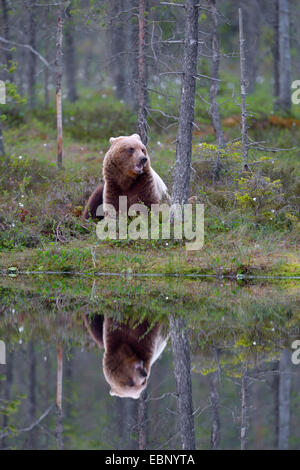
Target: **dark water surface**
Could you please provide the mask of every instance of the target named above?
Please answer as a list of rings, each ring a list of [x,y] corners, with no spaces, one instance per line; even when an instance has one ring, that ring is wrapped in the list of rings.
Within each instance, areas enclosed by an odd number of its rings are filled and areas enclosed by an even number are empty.
[[[300,351],[300,280],[271,282],[265,280],[244,282],[182,279],[89,278],[46,276],[39,275],[0,278],[0,334],[2,357],[6,351],[5,364],[0,365],[0,449],[182,449],[182,441],[195,442],[196,449],[300,449]]]

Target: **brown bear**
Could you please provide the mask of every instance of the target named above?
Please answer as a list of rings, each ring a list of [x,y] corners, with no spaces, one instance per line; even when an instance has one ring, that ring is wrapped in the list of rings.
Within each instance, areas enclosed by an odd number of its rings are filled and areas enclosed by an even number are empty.
[[[90,197],[83,212],[84,219],[88,219],[90,215],[94,218],[98,215],[102,216],[103,212],[96,212],[103,202],[104,213],[108,204],[111,204],[117,212],[119,209],[119,196],[127,196],[127,208],[136,203],[143,203],[150,208],[152,204],[156,204],[160,202],[163,197],[169,200],[167,187],[157,173],[152,169],[146,147],[142,142],[138,134],[134,134],[130,136],[111,137],[109,141],[111,146],[105,156],[103,163],[103,173],[104,183],[99,184]]]
[[[104,376],[111,388],[110,395],[121,397],[139,398],[142,392],[146,388],[149,378],[152,365],[156,361],[163,351],[168,341],[168,336],[161,325],[157,323],[151,326],[146,319],[140,324],[132,326],[127,323],[122,323],[118,322],[112,318],[105,317],[97,315],[90,319],[85,314],[84,322],[91,336],[100,348],[104,348],[103,367]]]

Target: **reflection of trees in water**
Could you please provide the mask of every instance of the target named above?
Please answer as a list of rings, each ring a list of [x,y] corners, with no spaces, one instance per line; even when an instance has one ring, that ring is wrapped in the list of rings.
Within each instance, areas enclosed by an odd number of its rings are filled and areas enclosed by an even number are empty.
[[[191,450],[195,449],[195,437],[194,424],[191,375],[190,348],[186,324],[183,318],[174,316],[172,313],[170,316],[170,327],[174,365],[174,371],[176,382],[177,404],[179,426],[181,438],[182,450]]]
[[[6,381],[1,383],[0,384],[1,388],[0,388],[2,397],[3,396],[4,396],[4,400],[10,401],[11,397],[11,389],[13,382],[14,359],[14,354],[13,352],[9,355],[10,359],[6,366]],[[9,419],[8,415],[4,414],[3,417],[3,430],[4,428],[5,430],[9,423]],[[6,448],[7,444],[7,442],[6,438],[4,438],[0,441],[1,443],[1,447],[2,449]],[[2,394],[2,390],[4,392],[3,395]],[[1,405],[1,400],[0,403]]]
[[[101,370],[101,354],[81,324],[81,314],[89,311],[89,304],[81,299],[77,304],[60,294],[64,304],[47,301],[40,302],[39,296],[29,299],[28,314],[21,319],[16,313],[13,319],[8,315],[0,316],[0,328],[8,334],[8,362],[4,370],[6,380],[0,383],[0,398],[15,399],[17,394],[24,393],[27,397],[21,400],[20,410],[14,415],[0,417],[2,426],[0,433],[10,424],[25,431],[12,438],[12,433],[0,440],[0,447],[46,448],[51,447],[77,448],[81,445],[90,448],[139,449],[221,448],[296,448],[299,437],[298,421],[300,409],[293,397],[300,385],[299,368],[292,366],[287,349],[289,344],[287,338],[296,332],[296,316],[291,315],[287,324],[282,312],[287,311],[287,303],[280,304],[275,292],[273,301],[269,300],[273,290],[264,288],[269,297],[262,300],[260,310],[258,291],[255,286],[233,296],[226,290],[229,301],[208,295],[204,296],[202,305],[186,296],[187,308],[184,318],[172,316],[169,323],[172,339],[153,369],[145,400],[122,399],[108,396]],[[63,432],[56,434],[56,415],[54,409],[39,423],[29,430],[31,425],[37,422],[55,399],[57,356],[55,345],[60,343],[64,349],[63,406]],[[25,328],[26,338],[20,347],[15,332],[19,321]],[[152,295],[150,304],[159,310],[161,297]],[[177,301],[182,306],[176,297],[172,304],[169,296],[168,315]],[[229,306],[235,306],[238,300],[239,309],[230,314]],[[143,297],[144,311],[148,309],[148,297]],[[114,303],[119,318],[124,310]],[[49,360],[43,363],[44,350]],[[20,298],[20,305],[24,306],[24,297]],[[257,342],[256,346],[251,345],[254,337]],[[72,354],[66,353],[72,344]],[[275,360],[281,350],[280,361]],[[139,313],[134,311],[134,321]],[[174,372],[171,358],[173,352]],[[132,304],[127,313],[132,313]],[[95,286],[95,295],[99,294]],[[164,295],[162,302],[166,304]]]
[[[208,380],[209,378],[209,399],[211,407],[212,420],[211,443],[211,449],[218,449],[220,441],[220,425],[219,404],[220,406],[219,399],[219,392],[218,390],[220,378],[219,377],[219,371],[216,371],[209,374]]]
[[[57,370],[56,393],[56,416],[57,414],[56,423],[56,433],[57,447],[60,451],[63,449],[63,412],[62,408],[63,386],[63,349],[61,344],[57,344]]]
[[[290,411],[291,389],[291,383],[292,377],[291,372],[292,366],[291,357],[291,353],[288,349],[284,349],[281,354],[278,366],[278,373],[276,382],[277,388],[277,400],[276,407],[277,411],[276,415],[277,421],[276,425],[277,437],[277,449],[286,450],[289,448],[290,426]]]

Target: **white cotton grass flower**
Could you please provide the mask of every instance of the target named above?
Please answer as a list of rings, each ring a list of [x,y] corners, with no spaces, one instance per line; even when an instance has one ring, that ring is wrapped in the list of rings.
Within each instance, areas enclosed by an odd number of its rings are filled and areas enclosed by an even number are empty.
[[[25,206],[21,203],[19,203],[19,205],[21,208]]]
[[[255,346],[257,344],[256,341],[253,341],[252,345],[253,344]]]
[[[21,334],[24,330],[24,326],[20,326],[19,329],[19,331]]]
[[[21,154],[18,158],[21,160],[23,157]]]
[[[256,201],[256,197],[253,197],[253,201]]]

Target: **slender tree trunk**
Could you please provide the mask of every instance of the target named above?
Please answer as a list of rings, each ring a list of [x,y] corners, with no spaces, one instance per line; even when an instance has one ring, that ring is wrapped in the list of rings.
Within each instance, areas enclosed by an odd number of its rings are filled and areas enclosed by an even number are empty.
[[[31,52],[29,52],[28,63],[28,87],[29,101],[29,105],[31,109],[35,108],[36,104],[36,72],[37,56]],[[29,33],[28,44],[34,49],[36,50],[36,17],[35,19],[36,11],[32,0],[30,0],[28,4],[28,11]]]
[[[46,410],[49,406],[50,402],[50,395],[52,395],[52,383],[53,385],[51,374],[51,363],[50,348],[47,347],[46,354],[47,360],[45,363],[43,378],[45,384],[44,389],[44,399],[45,408]],[[45,448],[48,449],[49,444],[50,440],[48,432],[45,437]],[[51,394],[50,391],[50,385],[51,387]]]
[[[279,90],[279,0],[275,0],[275,10],[274,33],[274,45],[273,49],[274,65],[274,104],[275,110],[278,106]]]
[[[177,399],[177,406],[182,448],[184,450],[195,450],[195,439],[194,422],[192,396],[191,364],[190,361],[190,350],[189,341],[184,320],[173,315],[170,315],[170,326],[173,355],[174,365],[174,372],[176,381]]]
[[[61,5],[59,8],[57,30],[56,55],[56,103],[57,125],[57,167],[62,168],[63,151],[62,138],[62,77],[63,73],[62,66],[62,50],[63,28],[63,9]]]
[[[45,67],[44,72],[44,102],[45,108],[49,108],[49,67]],[[49,7],[45,7],[45,26],[46,30],[45,47],[45,58],[49,63],[49,36],[48,38],[49,32],[49,26],[48,28],[49,20]]]
[[[145,49],[146,29],[145,22],[146,4],[145,0],[139,0],[139,12],[138,16],[139,32],[139,43],[138,66],[138,132],[142,141],[146,146],[148,141],[147,130],[147,112],[146,108],[147,104],[147,79],[146,77],[147,73],[146,68]]]
[[[56,426],[57,446],[60,451],[63,449],[63,444],[62,435],[63,431],[62,416],[62,389],[63,383],[62,385],[63,373],[63,356],[62,347],[60,343],[57,348],[57,387],[56,396],[57,418]]]
[[[218,147],[224,147],[226,144],[224,133],[221,124],[221,119],[220,115],[217,101],[217,97],[219,89],[219,84],[217,80],[211,80],[210,91],[210,113],[212,120],[212,122],[216,136]],[[211,45],[212,49],[211,70],[211,77],[219,80],[219,68],[220,60],[219,43],[217,31],[218,29],[218,22],[216,4],[216,0],[210,0],[210,4],[212,19],[212,34]],[[217,168],[217,173],[215,179],[218,179],[219,168]]]
[[[209,387],[210,391],[209,393],[212,410],[212,421],[211,444],[211,449],[215,450],[218,449],[220,441],[220,423],[219,408],[220,404],[218,388],[219,379],[219,375],[218,370],[209,375]]]
[[[74,37],[74,22],[71,13],[71,3],[66,10],[66,15],[67,19],[65,23],[65,55],[64,53],[65,60],[66,72],[67,94],[67,98],[70,102],[74,102],[78,99],[76,83],[76,65]]]
[[[0,154],[1,156],[5,155],[4,141],[2,129],[2,123],[0,118]],[[0,116],[1,118],[1,114],[0,112]]]
[[[246,99],[246,95],[247,81],[246,72],[244,43],[245,43],[243,24],[243,15],[241,7],[239,10],[239,25],[240,47],[240,71],[241,79],[240,77],[241,89],[241,111],[242,115],[241,118],[242,140],[243,164],[244,169],[248,169],[248,133],[247,120]]]
[[[290,42],[290,27],[289,4],[289,0],[278,0],[279,14],[278,28],[279,36],[279,41],[278,39],[279,47],[279,96],[278,105],[281,110],[289,112],[291,108],[291,65]]]
[[[172,195],[172,203],[177,203],[182,204],[186,202],[189,196],[190,176],[194,112],[195,94],[197,67],[198,37],[198,22],[199,10],[197,2],[193,0],[186,0],[185,9],[186,14],[185,21],[185,28],[184,51],[183,66],[182,83],[180,105],[179,120],[177,137],[176,154]]]
[[[249,406],[248,401],[248,394],[249,380],[247,376],[247,367],[243,372],[241,382],[241,423],[240,432],[241,450],[246,450],[247,448],[247,439],[248,419],[248,412]]]
[[[29,344],[28,352],[29,358],[29,373],[28,384],[29,388],[28,399],[28,410],[29,422],[33,423],[35,421],[36,413],[36,360],[34,346],[32,340]],[[34,440],[35,433],[35,429],[29,433],[28,445],[27,443],[29,449],[35,449],[35,438]]]
[[[29,52],[24,53],[24,49],[20,47],[21,48],[17,48],[15,53],[16,59],[18,65],[17,70],[15,74],[15,80],[20,96],[24,96],[27,84],[27,62]],[[24,14],[24,16],[19,15],[16,26],[20,32],[21,31],[25,32],[27,27],[27,18]],[[27,34],[23,34],[24,42],[28,42],[26,38]],[[25,73],[20,73],[20,71],[26,71]]]
[[[277,445],[278,449],[283,450],[288,450],[289,446],[290,426],[290,404],[291,382],[291,354],[289,350],[285,349],[282,353],[280,359],[279,366],[278,389],[278,436]]]

